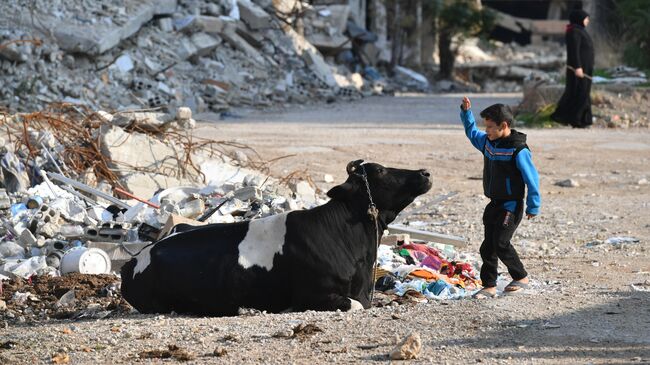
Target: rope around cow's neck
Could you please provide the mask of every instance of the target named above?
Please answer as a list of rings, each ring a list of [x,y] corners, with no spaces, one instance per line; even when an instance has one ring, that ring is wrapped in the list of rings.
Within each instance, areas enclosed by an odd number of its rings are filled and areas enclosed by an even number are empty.
[[[371,307],[374,298],[375,286],[375,275],[377,264],[378,246],[379,248],[380,241],[378,209],[374,203],[370,189],[365,169],[363,165],[361,165],[362,173],[362,177],[364,181],[369,199],[368,215],[370,216],[373,221],[375,225],[375,252],[372,269],[371,269],[369,294],[370,300],[370,305]]]

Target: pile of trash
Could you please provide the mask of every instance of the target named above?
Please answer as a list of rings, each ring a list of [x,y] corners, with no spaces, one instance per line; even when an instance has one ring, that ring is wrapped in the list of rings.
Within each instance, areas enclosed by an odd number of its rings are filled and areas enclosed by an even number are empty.
[[[335,65],[335,55],[323,57],[328,44],[342,42],[335,52],[351,49],[351,38],[359,35],[346,30],[350,5],[313,6],[299,1],[200,0],[48,1],[4,1],[0,6],[0,68],[3,74],[0,95],[4,106],[12,111],[39,111],[51,102],[65,102],[88,106],[94,110],[120,110],[138,108],[165,107],[172,110],[187,105],[194,113],[209,112],[222,113],[232,107],[265,107],[312,101],[328,101],[353,98],[390,91],[390,84],[372,67],[357,70]],[[308,26],[304,26],[306,14],[316,14]],[[315,33],[317,27],[326,33]],[[315,47],[308,39],[319,43]]]
[[[110,113],[84,110],[68,105],[61,105],[59,109],[29,114],[4,115],[2,121],[8,134],[0,150],[1,182],[3,187],[0,191],[0,278],[29,278],[35,275],[58,275],[74,272],[100,274],[118,271],[121,265],[146,244],[162,237],[177,223],[199,224],[236,222],[319,205],[324,202],[309,179],[294,174],[280,182],[264,173],[265,166],[252,151],[243,152],[245,146],[230,143],[209,141],[194,137],[189,141],[183,131],[193,125],[190,110],[182,106],[173,115],[149,112]]]
[[[376,280],[375,289],[384,295],[377,297],[375,304],[381,306],[387,305],[394,301],[426,302],[430,300],[461,299],[469,296],[481,288],[481,283],[478,273],[479,262],[476,258],[469,254],[457,252],[456,248],[451,245],[410,239],[409,235],[400,234],[384,236],[378,251],[378,260],[375,275]]]
[[[60,104],[46,111],[24,114],[0,114],[0,122],[6,134],[0,149],[0,285],[0,313],[4,318],[21,321],[25,319],[101,317],[128,309],[119,294],[119,277],[111,275],[148,244],[165,236],[179,222],[194,225],[237,222],[320,205],[326,202],[309,177],[297,171],[280,180],[267,176],[268,168],[255,151],[243,145],[188,137],[194,124],[190,109],[182,107],[170,114],[155,112],[95,112],[73,105]],[[93,289],[79,291],[86,281]],[[68,287],[76,293],[68,294],[59,291]]]

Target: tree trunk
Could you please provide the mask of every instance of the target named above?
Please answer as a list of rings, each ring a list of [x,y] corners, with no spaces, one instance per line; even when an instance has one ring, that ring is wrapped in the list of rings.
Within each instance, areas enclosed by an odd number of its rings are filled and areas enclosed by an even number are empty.
[[[400,5],[399,0],[394,2],[393,27],[392,37],[391,52],[391,69],[395,67],[398,63],[399,53],[401,46],[401,22]]]
[[[415,44],[413,56],[416,65],[419,70],[422,65],[422,0],[416,0],[416,13],[415,36]]]
[[[438,45],[440,61],[440,71],[438,75],[438,79],[452,79],[455,59],[455,53],[451,50],[452,36],[451,32],[447,29],[441,28],[438,35]]]

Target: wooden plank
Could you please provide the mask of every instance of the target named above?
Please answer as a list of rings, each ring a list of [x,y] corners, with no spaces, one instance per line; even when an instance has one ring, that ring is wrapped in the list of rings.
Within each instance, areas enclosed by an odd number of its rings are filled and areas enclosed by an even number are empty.
[[[421,240],[452,245],[458,248],[462,248],[467,246],[468,242],[466,238],[458,236],[447,235],[433,232],[420,230],[401,225],[391,224],[393,225],[388,225],[388,229],[391,234],[409,234],[410,238],[420,240]]]

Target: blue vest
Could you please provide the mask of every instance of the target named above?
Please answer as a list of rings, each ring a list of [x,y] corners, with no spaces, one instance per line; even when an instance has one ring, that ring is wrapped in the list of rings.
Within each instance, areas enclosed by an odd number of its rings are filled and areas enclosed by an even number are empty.
[[[483,149],[484,159],[483,182],[484,193],[488,198],[498,200],[522,200],[525,195],[525,184],[521,173],[516,164],[516,154],[523,149],[528,147],[525,142],[527,138],[525,134],[512,130],[511,136],[491,142],[487,139]]]

